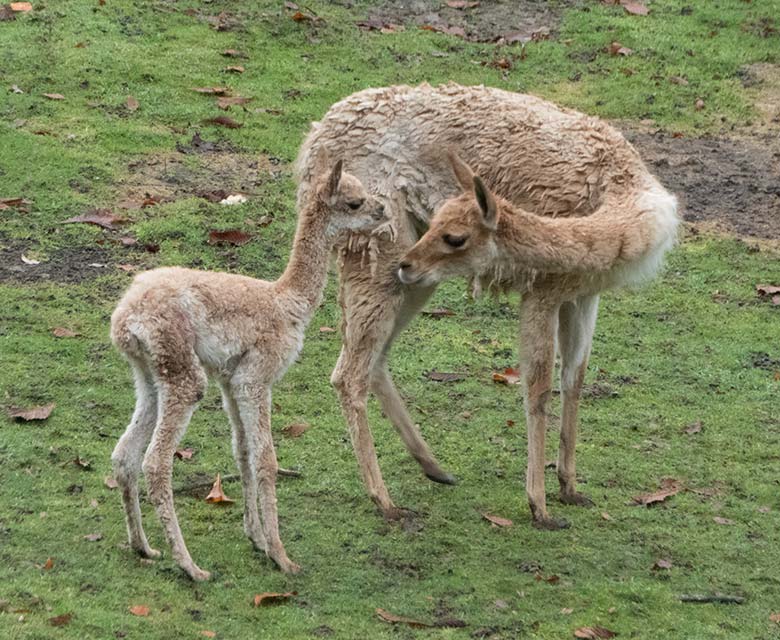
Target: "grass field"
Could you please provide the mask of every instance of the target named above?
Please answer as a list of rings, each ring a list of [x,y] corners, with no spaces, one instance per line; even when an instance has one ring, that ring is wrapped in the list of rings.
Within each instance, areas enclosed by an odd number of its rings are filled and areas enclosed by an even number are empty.
[[[243,537],[240,507],[205,504],[208,486],[177,492],[178,515],[195,560],[215,578],[195,585],[173,564],[152,509],[143,503],[147,532],[165,556],[149,565],[127,550],[120,496],[105,485],[111,450],[130,417],[134,397],[129,371],[108,341],[108,318],[132,271],[168,264],[224,269],[273,279],[283,268],[296,222],[290,164],[309,124],[339,98],[366,86],[424,82],[483,83],[536,94],[631,127],[649,120],[669,134],[730,136],[760,116],[739,76],[748,63],[780,64],[780,0],[652,1],[647,17],[595,2],[554,3],[562,16],[549,39],[505,47],[415,28],[366,32],[356,26],[378,2],[310,2],[302,12],[318,19],[297,21],[282,2],[51,0],[0,24],[0,198],[26,198],[29,203],[0,210],[0,405],[17,408],[57,403],[48,420],[27,422],[0,416],[0,638],[200,638],[206,630],[221,638],[571,638],[579,627],[603,626],[626,638],[776,638],[780,628],[769,616],[780,611],[778,463],[780,459],[780,308],[755,295],[757,283],[780,284],[777,250],[730,237],[691,233],[672,254],[662,278],[638,292],[612,292],[603,298],[581,417],[578,470],[596,509],[550,505],[573,526],[556,534],[532,529],[522,483],[526,440],[518,388],[494,384],[491,373],[516,364],[516,299],[468,301],[460,281],[441,287],[430,307],[447,306],[455,316],[418,318],[398,341],[390,363],[399,387],[439,460],[461,483],[447,488],[425,480],[374,403],[369,410],[385,477],[395,502],[418,513],[403,526],[384,524],[365,495],[335,395],[327,381],[339,351],[339,334],[319,331],[339,323],[333,280],[298,362],[275,390],[274,432],[281,466],[300,470],[301,478],[279,478],[282,539],[305,573],[291,578],[280,573]],[[217,390],[211,387],[182,443],[196,454],[175,464],[174,483],[181,488],[236,472]],[[129,220],[116,231],[62,221],[97,207]],[[631,505],[632,497],[656,490],[665,478],[675,478],[685,490],[650,509]],[[192,87],[226,86],[252,102],[223,111]],[[253,237],[241,247],[208,244],[213,229],[240,229]],[[680,595],[718,593],[745,598],[742,604],[684,604]],[[296,591],[297,595],[278,605],[253,607],[254,594]],[[433,626],[390,625],[376,617],[377,607]],[[230,208],[211,201],[218,191],[248,193],[248,203]],[[431,370],[465,373],[461,381],[437,384],[425,376]],[[284,436],[282,427],[303,420],[311,426],[299,439]],[[244,126],[232,129],[202,123],[225,114]],[[491,527],[481,511],[512,519],[511,527]],[[630,56],[609,55],[611,41],[632,49]],[[225,492],[238,500],[241,485],[228,481]],[[51,333],[58,326],[78,335],[59,339]],[[554,496],[558,482],[550,469],[548,491]],[[145,617],[129,612],[137,604],[150,609]],[[239,59],[222,56],[228,48],[244,53]],[[553,460],[556,434],[550,433],[549,458]]]

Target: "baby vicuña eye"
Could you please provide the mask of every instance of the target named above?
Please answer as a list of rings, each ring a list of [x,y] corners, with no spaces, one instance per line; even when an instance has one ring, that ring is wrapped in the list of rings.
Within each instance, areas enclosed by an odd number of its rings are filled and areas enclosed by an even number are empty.
[[[360,201],[347,202],[350,209],[355,210],[359,209],[362,206],[363,202],[362,200]]]
[[[444,234],[443,237],[444,242],[451,247],[456,248],[462,247],[468,239],[468,235],[460,236],[455,236],[448,234]]]

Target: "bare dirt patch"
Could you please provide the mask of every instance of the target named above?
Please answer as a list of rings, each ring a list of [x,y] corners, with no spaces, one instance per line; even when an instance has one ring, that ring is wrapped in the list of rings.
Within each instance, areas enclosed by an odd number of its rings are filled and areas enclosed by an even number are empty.
[[[176,200],[188,197],[209,197],[220,193],[253,195],[259,185],[279,178],[283,172],[283,163],[277,158],[260,155],[254,155],[218,148],[212,150],[196,145],[181,146],[181,152],[145,156],[129,163],[126,177],[118,185],[120,194],[117,205],[121,208],[137,208],[150,196],[163,202]]]
[[[69,284],[76,284],[94,279],[107,273],[111,255],[110,251],[97,245],[87,246],[68,247],[57,250],[36,265],[26,264],[20,260],[26,246],[18,241],[4,241],[0,237],[0,283],[9,281],[25,284],[41,282],[51,282]]]
[[[739,76],[746,91],[752,97],[752,102],[761,117],[761,122],[753,124],[753,128],[773,128],[776,134],[780,121],[780,65],[767,63],[756,63],[745,67],[740,70]]]
[[[536,32],[555,33],[564,8],[577,4],[572,0],[482,0],[476,7],[460,9],[449,7],[444,0],[385,0],[369,12],[367,20],[373,22],[433,27],[438,30],[459,27],[465,32],[467,40],[494,42],[502,37],[510,36],[514,41],[530,39]]]
[[[780,241],[780,146],[776,132],[744,138],[729,139],[714,137],[692,138],[675,138],[668,134],[656,133],[627,132],[626,136],[635,146],[650,168],[668,188],[679,197],[685,220],[699,225],[714,226],[719,230],[758,239]]]

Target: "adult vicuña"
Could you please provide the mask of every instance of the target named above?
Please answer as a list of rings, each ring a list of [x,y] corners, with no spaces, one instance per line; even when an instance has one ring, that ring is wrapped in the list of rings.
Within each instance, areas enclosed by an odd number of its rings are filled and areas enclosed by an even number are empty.
[[[131,548],[149,559],[160,554],[149,546],[142,526],[138,494],[138,474],[143,466],[150,498],[161,520],[175,560],[196,581],[210,577],[194,563],[183,540],[174,508],[171,480],[174,452],[207,385],[207,371],[219,381],[225,410],[232,424],[233,450],[240,471],[244,500],[244,529],[254,546],[267,554],[284,572],[295,572],[300,568],[289,559],[279,537],[275,482],[278,469],[271,432],[271,387],[282,377],[301,349],[305,328],[321,300],[331,248],[340,232],[369,230],[385,219],[381,203],[369,196],[358,178],[343,172],[340,160],[329,173],[318,180],[314,196],[300,214],[290,260],[283,275],[273,283],[238,275],[177,268],[161,268],[138,275],[114,311],[111,326],[111,339],[131,364],[135,380],[137,400],[134,416],[112,455],[115,476],[121,488]]]
[[[404,258],[399,267],[399,280],[408,285],[432,286],[455,276],[476,277],[488,286],[516,289],[523,295],[521,309],[521,363],[528,434],[527,493],[535,526],[552,529],[567,526],[565,521],[550,518],[546,508],[544,479],[547,406],[551,391],[557,333],[561,364],[562,413],[558,471],[562,501],[571,504],[591,504],[590,500],[576,490],[575,449],[578,404],[595,325],[599,292],[612,287],[639,283],[655,275],[667,250],[674,244],[677,228],[676,200],[649,174],[633,176],[634,191],[612,206],[580,218],[550,218],[530,213],[495,195],[456,155],[450,154],[451,164],[464,193],[443,203],[434,216],[429,229]]]
[[[395,511],[378,465],[366,412],[368,390],[376,394],[384,411],[428,477],[439,482],[453,482],[452,476],[441,469],[408,412],[390,376],[387,361],[392,342],[434,291],[435,285],[401,286],[396,275],[399,260],[427,228],[433,212],[447,199],[459,193],[443,151],[452,147],[504,198],[530,212],[558,218],[588,216],[599,211],[630,215],[640,190],[655,183],[633,147],[615,129],[599,119],[561,108],[539,98],[481,86],[468,87],[452,84],[436,87],[424,84],[417,87],[399,86],[360,91],[333,105],[321,121],[314,124],[301,149],[297,163],[299,208],[313,194],[318,156],[327,149],[350,159],[350,167],[367,188],[386,202],[391,233],[376,233],[371,237],[354,235],[342,248],[340,298],[343,311],[343,348],[331,380],[338,391],[367,492],[387,516]],[[583,327],[576,340],[581,361],[566,360],[565,372],[577,371],[584,363],[598,301],[596,295],[562,306],[562,324]],[[567,416],[574,415],[577,393],[567,392]],[[663,207],[673,207],[672,200],[658,187]]]

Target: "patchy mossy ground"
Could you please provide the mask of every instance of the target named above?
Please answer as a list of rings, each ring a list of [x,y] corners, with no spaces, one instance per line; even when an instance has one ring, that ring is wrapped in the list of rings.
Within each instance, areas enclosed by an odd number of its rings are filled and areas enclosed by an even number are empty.
[[[448,488],[425,481],[374,403],[370,414],[386,480],[397,503],[419,513],[403,527],[385,525],[365,497],[329,377],[339,349],[339,335],[318,330],[339,323],[332,282],[299,361],[275,390],[274,427],[281,466],[300,468],[303,477],[279,479],[282,534],[291,556],[306,568],[300,577],[286,577],[252,551],[241,530],[240,506],[221,508],[202,502],[206,489],[177,493],[178,515],[196,561],[216,574],[212,583],[194,585],[172,564],[155,517],[144,503],[147,531],[166,556],[149,567],[123,548],[125,534],[119,496],[104,485],[111,450],[131,414],[133,399],[129,371],[107,341],[108,317],[129,276],[118,265],[182,264],[272,277],[282,269],[295,223],[294,190],[289,165],[309,123],[341,96],[368,86],[402,82],[479,82],[538,94],[636,127],[650,119],[667,133],[726,135],[763,116],[742,74],[747,64],[780,62],[780,2],[654,0],[645,19],[593,2],[568,3],[551,40],[503,47],[415,29],[394,33],[364,32],[355,27],[378,3],[308,3],[322,20],[296,22],[280,2],[62,1],[35,4],[35,11],[0,25],[0,198],[26,197],[29,211],[0,210],[0,405],[58,404],[47,422],[19,423],[0,417],[0,636],[14,638],[198,638],[205,629],[222,638],[518,638],[568,638],[577,627],[599,625],[635,638],[772,638],[779,632],[768,616],[778,610],[778,484],[780,329],[776,307],[755,297],[755,283],[779,284],[780,267],[774,251],[728,238],[692,235],[672,255],[663,278],[639,292],[609,293],[603,300],[582,415],[578,473],[598,508],[587,510],[551,505],[574,526],[556,534],[531,529],[522,486],[526,439],[517,389],[493,384],[490,373],[516,363],[516,300],[469,302],[459,282],[442,287],[431,305],[452,308],[454,317],[420,317],[399,340],[391,361],[396,380],[432,447],[461,483]],[[177,487],[233,472],[228,425],[212,388],[183,441],[197,453],[174,467]],[[130,220],[117,232],[59,222],[93,208],[108,208]],[[687,489],[654,509],[628,506],[633,496],[656,489],[663,478],[678,479]],[[192,87],[225,86],[254,101],[224,113]],[[208,230],[232,228],[250,232],[254,239],[240,248],[208,245]],[[376,607],[433,624],[464,626],[415,630],[378,621]],[[743,605],[681,604],[680,593],[743,595]],[[295,590],[299,595],[284,605],[254,609],[250,601],[257,592]],[[246,205],[226,208],[201,196],[220,190],[248,193]],[[429,370],[465,372],[463,381],[436,384],[423,375]],[[201,121],[226,114],[245,125],[234,130],[202,125]],[[280,428],[303,419],[312,427],[298,439],[285,438]],[[512,528],[490,528],[480,510],[513,519]],[[635,51],[629,57],[611,56],[602,49],[615,40]],[[54,629],[48,619],[72,612],[68,625]],[[54,338],[54,326],[76,330],[75,338]],[[128,606],[148,605],[149,617],[133,617]],[[137,209],[147,191],[164,202]],[[222,32],[206,20],[225,9]],[[503,59],[512,63],[508,70],[479,64]],[[243,51],[246,59],[224,58],[225,48]],[[657,559],[671,560],[672,569],[652,570]],[[234,63],[246,67],[238,76],[221,70]],[[227,483],[227,494],[239,498],[239,484]],[[191,143],[195,132],[216,148]],[[686,426],[701,421],[701,432],[685,434]],[[129,94],[141,105],[134,112],[125,105]],[[119,242],[123,235],[138,238],[131,248]],[[92,463],[88,471],[72,462],[77,457]],[[61,93],[65,100],[47,100],[42,93]],[[20,255],[42,262],[27,266]]]

